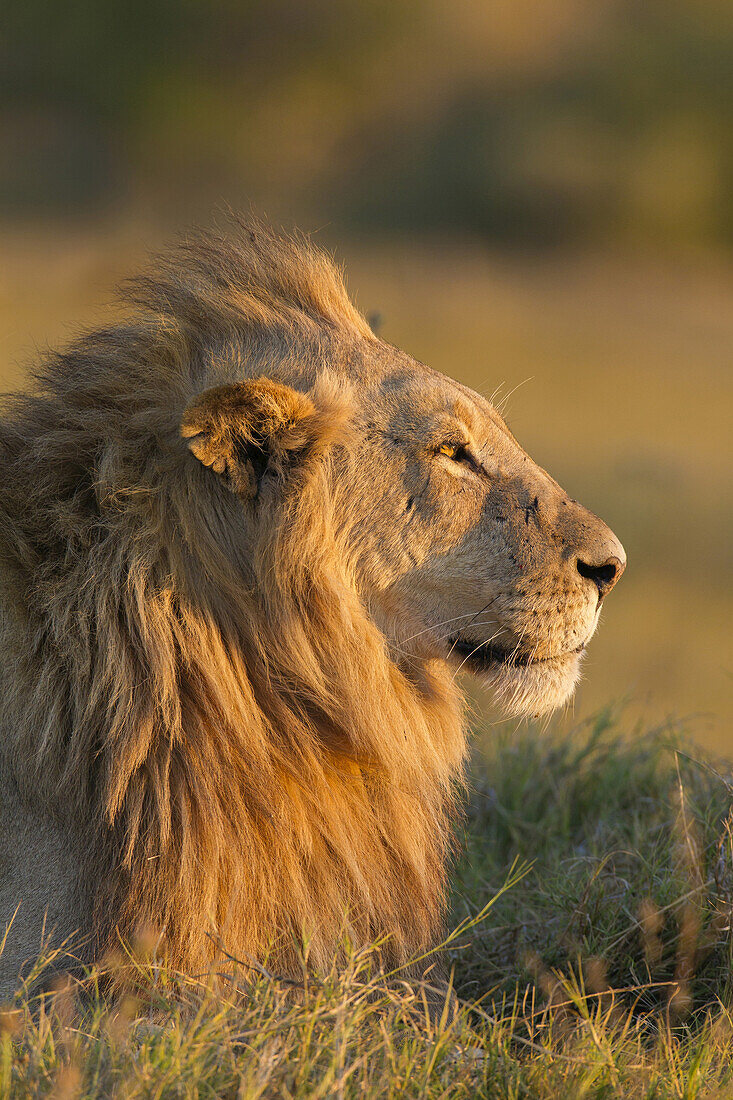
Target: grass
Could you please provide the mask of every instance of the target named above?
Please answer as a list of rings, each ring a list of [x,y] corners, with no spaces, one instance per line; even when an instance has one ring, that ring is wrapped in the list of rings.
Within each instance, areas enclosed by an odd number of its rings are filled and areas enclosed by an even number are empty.
[[[173,975],[140,956],[125,960],[125,980],[115,995],[101,992],[97,975],[40,997],[20,994],[0,1015],[0,1095],[72,1097],[493,1097],[506,1099],[733,1096],[733,836],[733,788],[716,765],[696,760],[673,729],[631,735],[621,720],[605,712],[568,737],[528,730],[479,733],[462,855],[454,871],[453,928],[444,950],[460,1000],[435,1009],[423,989],[378,972],[373,951],[351,952],[349,965],[295,987],[260,969],[250,969],[244,993]]]

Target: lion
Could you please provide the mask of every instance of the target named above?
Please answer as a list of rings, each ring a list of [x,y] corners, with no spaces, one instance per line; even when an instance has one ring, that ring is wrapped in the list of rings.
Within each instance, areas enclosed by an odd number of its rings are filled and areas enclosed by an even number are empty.
[[[0,916],[9,929],[2,957],[0,982],[11,990],[45,940],[82,943],[74,958],[91,961],[154,928],[162,957],[183,974],[206,971],[222,951],[290,976],[334,964],[345,942],[358,947],[380,940],[384,966],[403,967],[437,941],[445,911],[447,866],[464,779],[467,736],[457,672],[463,668],[484,678],[509,714],[545,713],[569,698],[606,596],[625,569],[625,552],[614,534],[528,457],[490,402],[378,338],[347,296],[340,269],[308,240],[246,220],[186,241],[125,287],[126,313],[119,323],[85,335],[38,368],[29,392],[8,397],[0,425],[0,634],[2,645],[0,708]]]

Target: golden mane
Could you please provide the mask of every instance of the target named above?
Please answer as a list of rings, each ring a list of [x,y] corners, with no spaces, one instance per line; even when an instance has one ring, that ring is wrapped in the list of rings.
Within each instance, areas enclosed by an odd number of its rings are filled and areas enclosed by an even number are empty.
[[[310,378],[328,341],[372,339],[332,263],[313,247],[249,222],[233,237],[207,235],[187,243],[127,289],[136,314],[125,324],[92,333],[46,362],[31,393],[10,399],[0,426],[0,588],[5,668],[1,709],[3,756],[23,799],[83,837],[83,887],[95,901],[91,930],[96,952],[150,927],[161,932],[171,964],[187,970],[204,968],[216,954],[210,930],[236,955],[262,959],[270,948],[273,966],[293,972],[305,936],[313,963],[328,966],[344,933],[359,944],[388,933],[385,956],[396,964],[428,945],[440,924],[455,788],[465,749],[458,697],[443,663],[427,661],[407,674],[396,666],[356,590],[347,546],[332,517],[334,446],[325,446],[304,468],[282,507],[262,519],[252,553],[242,554],[240,502],[188,456],[179,432],[183,410],[206,387],[299,361]],[[323,377],[317,382],[335,440],[349,412],[348,387]]]

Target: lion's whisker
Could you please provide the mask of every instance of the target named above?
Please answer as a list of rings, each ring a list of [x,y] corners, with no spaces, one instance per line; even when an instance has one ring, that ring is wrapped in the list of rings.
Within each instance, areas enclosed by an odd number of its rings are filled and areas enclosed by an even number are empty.
[[[469,612],[459,615],[457,615],[426,628],[401,640],[404,645],[414,639],[432,631],[436,631],[441,627],[448,625],[461,619],[469,618],[472,616],[476,617],[481,614],[487,608],[483,608],[478,612]]]
[[[416,655],[412,653],[393,642],[389,642],[390,649],[413,661],[416,659]],[[496,625],[497,620],[486,620],[473,624],[477,627]],[[443,641],[450,638],[450,633],[437,636],[437,641]],[[447,656],[451,655],[458,640],[457,637],[453,642]],[[420,635],[414,635],[404,641],[407,642]],[[481,645],[486,644],[481,641]]]
[[[503,627],[488,639],[480,643],[468,654],[466,656],[456,670],[451,682],[453,682],[467,661],[480,649],[484,646],[488,645],[503,632],[505,632]],[[452,646],[451,653],[453,648]]]
[[[502,628],[490,638],[477,643],[477,648],[487,645],[504,630]],[[454,650],[460,639],[457,636],[453,641],[448,652],[447,656],[449,659],[452,655]],[[489,620],[475,624],[478,627],[485,626],[496,625],[496,620]]]

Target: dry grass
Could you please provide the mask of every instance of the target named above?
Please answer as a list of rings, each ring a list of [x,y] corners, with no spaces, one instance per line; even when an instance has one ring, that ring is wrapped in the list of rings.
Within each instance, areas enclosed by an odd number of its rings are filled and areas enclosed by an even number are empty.
[[[119,990],[105,994],[97,974],[39,997],[23,990],[1,1017],[0,1094],[5,1096],[122,1097],[532,1097],[725,1097],[733,1090],[733,908],[732,786],[716,766],[689,758],[671,729],[623,738],[631,731],[604,714],[570,738],[528,730],[480,737],[466,831],[466,852],[455,872],[454,930],[443,950],[451,962],[460,1008],[430,992],[378,971],[375,952],[353,953],[348,966],[294,985],[246,962],[237,971],[240,989],[228,981],[216,993],[210,983],[169,973],[143,952],[117,961]]]

